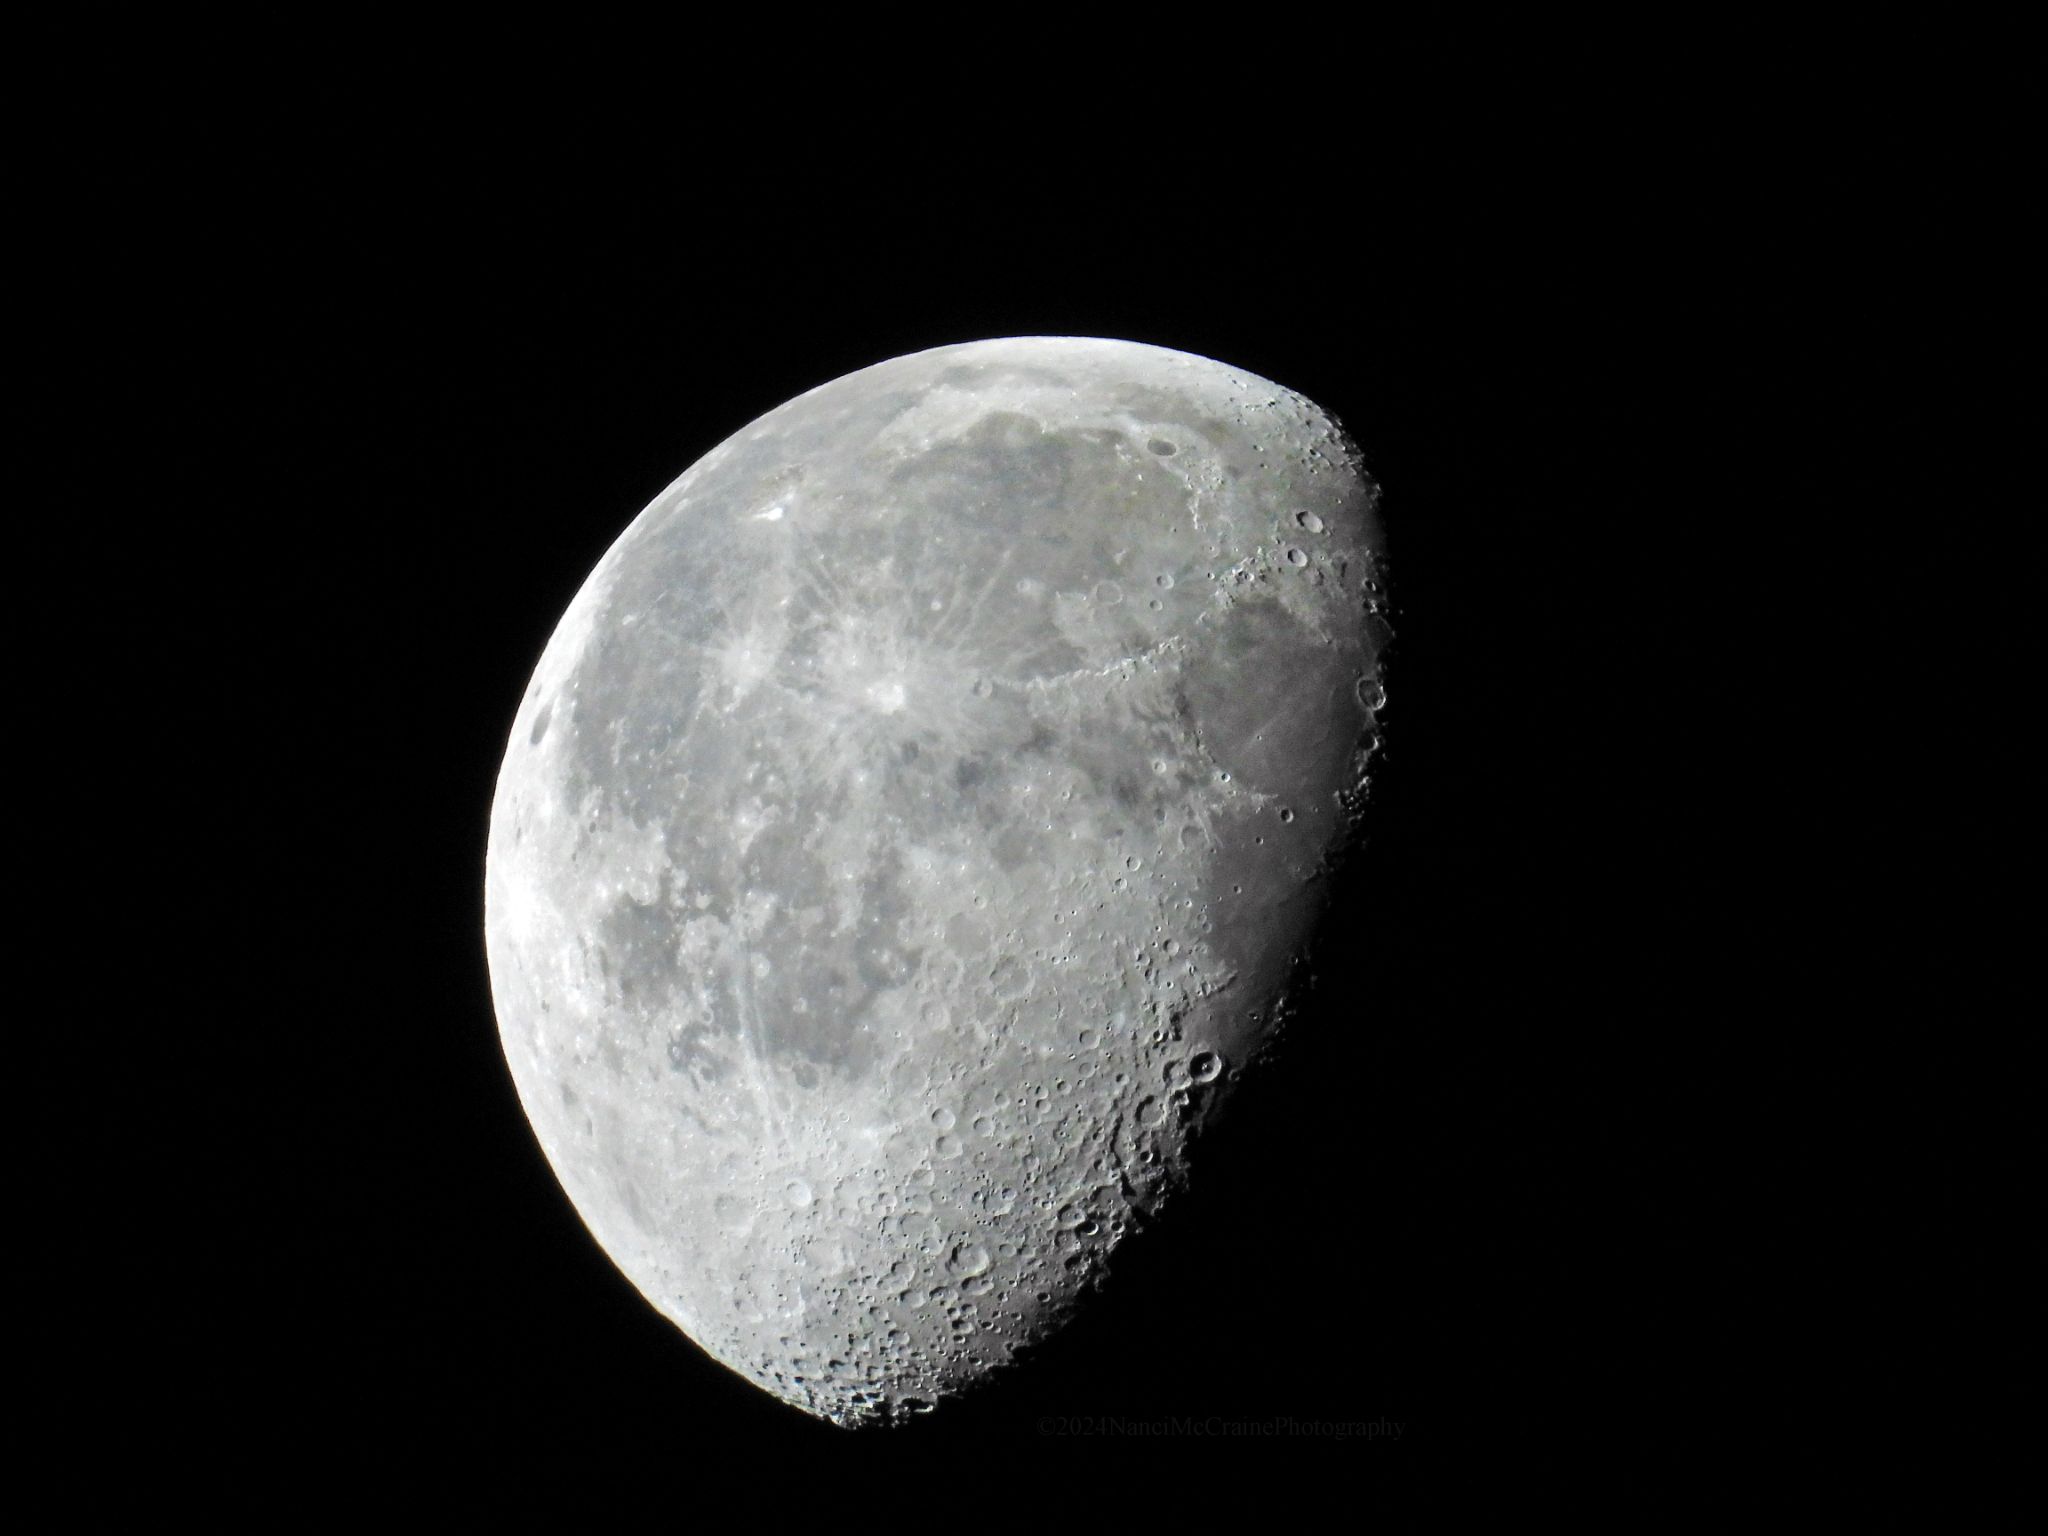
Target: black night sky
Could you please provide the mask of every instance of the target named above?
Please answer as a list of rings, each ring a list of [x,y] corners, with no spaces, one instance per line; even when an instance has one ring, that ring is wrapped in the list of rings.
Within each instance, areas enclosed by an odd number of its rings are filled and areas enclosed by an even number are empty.
[[[802,154],[534,106],[522,129],[496,90],[445,116],[327,82],[263,95],[298,106],[289,133],[228,113],[167,150],[132,149],[160,218],[148,355],[202,359],[164,475],[208,515],[179,603],[206,685],[191,736],[234,743],[209,769],[204,1017],[133,1066],[131,1129],[175,1177],[142,1217],[160,1278],[107,1310],[118,1362],[81,1411],[154,1424],[162,1456],[221,1489],[435,1490],[484,1508],[591,1485],[650,1502],[682,1476],[832,1453],[895,1467],[973,1446],[1033,1458],[1075,1426],[1338,1421],[1399,1426],[1378,1442],[1285,1435],[1295,1452],[1390,1469],[1454,1461],[1515,1442],[1574,1456],[1798,1422],[1799,1391],[1756,1347],[1795,1234],[1766,1127],[1798,1087],[1740,960],[1762,937],[1757,880],[1730,838],[1774,725],[1731,652],[1780,595],[1768,498],[1816,494],[1831,472],[1810,413],[1841,336],[1831,249],[1856,193],[1824,144],[1790,160],[1713,134],[1634,135],[1600,120],[1542,134],[1411,135],[1388,151],[1330,113],[1283,167],[1243,146],[1145,163],[1137,104],[1097,162],[963,139],[904,154],[897,119]],[[718,1367],[643,1303],[585,1233],[530,1136],[498,1050],[480,930],[490,791],[517,700],[552,626],[599,556],[651,496],[726,435],[804,389],[887,357],[962,339],[1044,333],[1124,337],[1216,357],[1298,389],[1346,422],[1383,487],[1396,632],[1366,846],[1334,894],[1318,984],[1277,1059],[1202,1149],[1193,1190],[1128,1251],[1094,1309],[1007,1381],[880,1442],[815,1424]]]

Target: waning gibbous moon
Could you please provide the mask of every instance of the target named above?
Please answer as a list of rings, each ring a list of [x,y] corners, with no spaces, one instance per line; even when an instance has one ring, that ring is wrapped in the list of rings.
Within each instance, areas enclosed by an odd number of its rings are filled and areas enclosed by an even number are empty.
[[[1289,389],[1206,358],[1117,340],[1028,337],[942,347],[863,368],[789,401],[710,451],[640,513],[591,574],[554,632],[517,714],[492,807],[486,881],[486,943],[505,1057],[538,1141],[593,1236],[648,1301],[714,1357],[782,1399],[840,1424],[898,1421],[982,1381],[1073,1313],[1118,1247],[1186,1180],[1190,1140],[1271,1038],[1289,980],[1362,809],[1384,641],[1374,486],[1338,423]]]

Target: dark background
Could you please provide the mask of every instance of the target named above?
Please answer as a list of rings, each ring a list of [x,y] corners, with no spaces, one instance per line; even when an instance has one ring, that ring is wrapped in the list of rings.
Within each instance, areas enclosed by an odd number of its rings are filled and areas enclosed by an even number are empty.
[[[157,1424],[155,1448],[228,1491],[310,1460],[359,1489],[434,1485],[490,1503],[594,1484],[655,1499],[677,1473],[853,1447],[892,1462],[970,1445],[1033,1456],[1051,1428],[1378,1420],[1398,1440],[1289,1443],[1387,1463],[1533,1443],[1566,1456],[1795,1431],[1807,1409],[1786,1295],[1799,1216],[1777,1194],[1801,1169],[1772,1126],[1801,1085],[1778,1036],[1803,1001],[1758,985],[1771,894],[1740,838],[1778,720],[1736,650],[1779,602],[1799,528],[1782,509],[1840,489],[1827,403],[1859,287],[1837,256],[1873,225],[1867,181],[1903,149],[1816,132],[1766,148],[1722,132],[1510,131],[1381,151],[1332,111],[1288,157],[1233,141],[1160,157],[1134,121],[1105,124],[1093,158],[946,135],[749,152],[677,131],[625,160],[598,129],[533,132],[379,108],[330,84],[275,138],[237,120],[146,166],[156,216],[132,364],[179,417],[161,473],[189,508],[164,555],[182,562],[179,718],[206,755],[206,840],[184,848],[202,991],[175,1043],[140,1052],[125,1126],[167,1190],[130,1221],[150,1260],[114,1311],[112,1393]],[[642,1302],[584,1232],[530,1136],[498,1050],[481,935],[481,876],[492,783],[518,697],[557,618],[607,545],[662,487],[728,434],[802,390],[886,357],[959,340],[1036,333],[1119,336],[1220,358],[1304,392],[1346,422],[1383,487],[1397,630],[1366,847],[1334,895],[1317,988],[1277,1060],[1203,1149],[1194,1190],[1126,1253],[1094,1309],[1009,1380],[876,1444],[812,1422],[716,1366]]]

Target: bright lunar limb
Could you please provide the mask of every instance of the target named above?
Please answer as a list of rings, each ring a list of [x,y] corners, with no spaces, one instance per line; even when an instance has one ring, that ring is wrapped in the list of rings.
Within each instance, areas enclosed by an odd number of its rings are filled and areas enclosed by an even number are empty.
[[[1297,393],[1215,361],[1125,341],[1031,337],[955,345],[887,361],[823,385],[760,418],[705,456],[635,519],[587,580],[552,637],[517,715],[490,819],[485,932],[505,1055],[536,1136],[591,1233],[648,1300],[716,1358],[784,1399],[841,1424],[899,1420],[982,1380],[1069,1315],[1117,1245],[1184,1181],[1190,1138],[1270,1037],[1336,860],[1355,832],[1380,694],[1380,574],[1373,485],[1339,424]]]

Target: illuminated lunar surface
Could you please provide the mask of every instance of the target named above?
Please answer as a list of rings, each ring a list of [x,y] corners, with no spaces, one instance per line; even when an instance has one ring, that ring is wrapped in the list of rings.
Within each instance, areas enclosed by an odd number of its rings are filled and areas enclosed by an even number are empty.
[[[1028,337],[945,347],[869,367],[789,401],[707,454],[629,525],[570,605],[519,708],[490,820],[485,932],[505,1055],[536,1136],[589,1230],[645,1298],[713,1356],[783,1399],[844,1425],[918,1414],[987,1377],[1073,1312],[1122,1240],[1185,1181],[1191,1138],[1267,1042],[1362,804],[1382,641],[1372,483],[1336,422],[1298,394],[1215,361],[1122,341]]]

